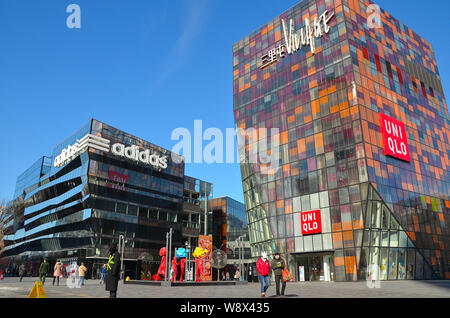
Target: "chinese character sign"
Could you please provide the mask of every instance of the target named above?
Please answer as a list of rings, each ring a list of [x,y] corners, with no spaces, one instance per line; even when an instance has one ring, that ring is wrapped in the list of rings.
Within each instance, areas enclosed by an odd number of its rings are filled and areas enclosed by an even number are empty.
[[[270,66],[276,62],[278,61],[278,57],[283,58],[285,57],[285,45],[281,45],[268,51],[268,53],[263,56],[262,57],[262,64],[260,68],[264,69]]]
[[[302,212],[300,216],[301,218],[301,223],[302,235],[314,234],[321,233],[321,217],[320,210],[313,210],[315,211]]]
[[[115,190],[118,190],[127,192],[128,190],[126,186],[125,186],[128,182],[130,177],[129,176],[129,175],[119,173],[110,169],[108,172],[110,181],[108,184],[108,188]]]
[[[272,65],[278,61],[278,57],[283,58],[288,54],[292,54],[302,48],[302,46],[309,46],[312,54],[315,54],[316,49],[315,42],[315,38],[320,38],[325,34],[329,33],[330,29],[329,21],[334,16],[334,12],[329,14],[326,9],[319,17],[315,17],[313,21],[305,19],[303,27],[296,31],[294,27],[294,20],[290,18],[289,25],[289,29],[285,20],[281,20],[284,37],[284,44],[278,45],[277,47],[270,50],[266,54],[262,56],[262,62],[260,68],[264,69]]]
[[[403,122],[401,122],[395,119],[380,113],[380,130],[382,135],[383,145],[383,154],[390,156],[409,162],[411,161],[410,156],[405,127]]]

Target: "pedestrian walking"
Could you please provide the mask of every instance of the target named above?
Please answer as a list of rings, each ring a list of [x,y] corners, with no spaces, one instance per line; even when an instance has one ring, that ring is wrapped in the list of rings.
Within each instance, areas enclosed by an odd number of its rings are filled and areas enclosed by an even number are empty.
[[[283,271],[286,267],[286,265],[285,261],[281,258],[279,253],[276,253],[274,258],[271,263],[271,268],[273,271],[275,276],[276,290],[276,296],[284,296],[286,286],[286,282],[283,279]],[[281,292],[280,294],[280,282],[282,283]]]
[[[112,245],[109,250],[109,258],[106,269],[105,290],[110,292],[110,298],[117,298],[117,291],[120,272],[120,254],[117,250],[116,245]]]
[[[49,269],[49,263],[48,263],[46,258],[44,258],[43,263],[41,263],[39,270],[39,274],[40,280],[43,284],[44,286],[45,282],[45,280],[47,273],[48,275]]]
[[[57,286],[59,286],[59,280],[62,275],[62,271],[63,267],[61,262],[58,259],[56,263],[55,262],[53,277],[53,281],[52,285],[54,286],[55,282],[55,279],[57,282]]]
[[[66,278],[67,277],[66,268],[66,264],[61,264],[61,276],[62,278]]]
[[[258,259],[256,267],[257,268],[258,276],[261,286],[261,297],[265,298],[266,294],[266,292],[269,286],[269,278],[268,276],[270,272],[270,263],[268,259],[267,258],[267,254],[266,252],[262,252],[261,257]]]
[[[79,278],[78,285],[84,286],[85,277],[86,271],[87,273],[87,268],[85,266],[83,262],[82,261],[81,265],[78,270],[79,270]]]
[[[100,284],[103,284],[105,280],[106,274],[106,266],[108,265],[104,264],[103,265],[100,270]]]
[[[25,264],[22,263],[19,267],[19,272],[20,282],[22,282],[22,280],[26,273],[26,269]]]

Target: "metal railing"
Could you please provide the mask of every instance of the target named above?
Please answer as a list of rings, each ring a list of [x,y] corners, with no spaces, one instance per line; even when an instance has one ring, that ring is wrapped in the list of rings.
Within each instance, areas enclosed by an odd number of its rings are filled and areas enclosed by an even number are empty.
[[[182,227],[190,229],[199,229],[199,225],[198,222],[192,222],[186,221],[182,221]]]

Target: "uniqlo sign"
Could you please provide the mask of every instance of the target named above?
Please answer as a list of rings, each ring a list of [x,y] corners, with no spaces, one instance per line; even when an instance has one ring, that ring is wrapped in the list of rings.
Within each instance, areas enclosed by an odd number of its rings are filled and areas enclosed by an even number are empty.
[[[411,161],[410,156],[405,127],[403,123],[399,121],[384,114],[380,113],[380,130],[382,134],[383,142],[383,154],[387,155],[409,162]]]
[[[320,210],[313,210],[315,211],[302,212],[300,216],[301,218],[301,223],[302,235],[321,233],[321,215]]]

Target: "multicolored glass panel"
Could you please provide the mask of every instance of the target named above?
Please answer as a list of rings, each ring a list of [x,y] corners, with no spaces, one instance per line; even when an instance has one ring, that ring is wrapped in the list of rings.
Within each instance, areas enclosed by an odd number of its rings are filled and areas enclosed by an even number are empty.
[[[295,254],[319,251],[333,252],[336,281],[361,279],[371,275],[369,264],[376,264],[382,271],[383,279],[450,278],[450,120],[432,45],[381,8],[381,28],[370,28],[367,22],[371,12],[368,7],[372,2],[361,0],[304,0],[233,45],[234,116],[237,128],[267,128],[267,135],[248,141],[244,149],[250,151],[258,147],[258,140],[263,137],[270,139],[270,128],[279,128],[280,152],[279,169],[270,174],[263,174],[259,163],[243,163],[241,167],[244,196],[248,216],[252,255],[255,259],[263,251],[284,253],[291,268],[295,272]],[[296,30],[301,28],[304,20],[319,16],[326,10],[335,14],[329,22],[331,30],[316,42],[316,54],[305,48],[283,58],[265,69],[260,69],[262,56],[269,50],[284,44],[282,19],[293,19]],[[379,116],[380,112],[405,124],[411,163],[384,155]],[[299,225],[299,212],[321,209],[322,233],[303,237]],[[368,222],[375,203],[377,214],[385,213],[395,228]]]

